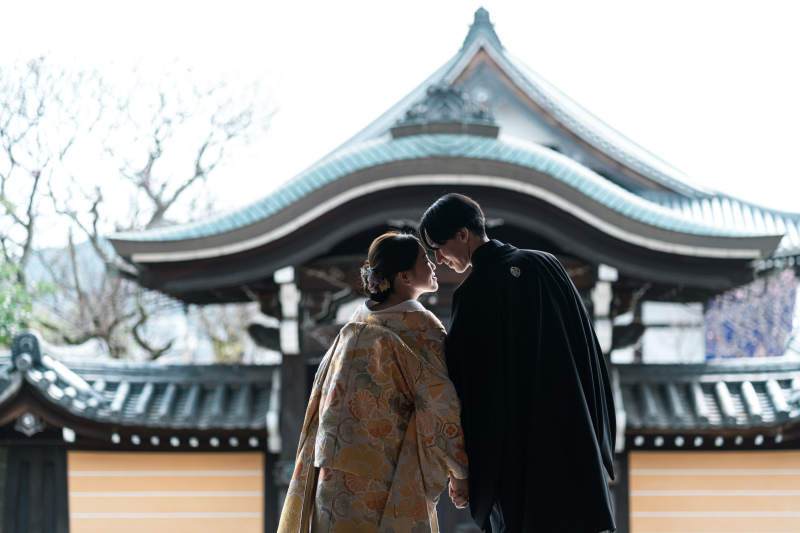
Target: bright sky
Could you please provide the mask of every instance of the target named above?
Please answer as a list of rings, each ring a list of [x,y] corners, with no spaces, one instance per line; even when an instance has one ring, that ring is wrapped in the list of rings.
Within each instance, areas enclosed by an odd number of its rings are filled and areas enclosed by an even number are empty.
[[[800,146],[800,32],[800,3],[795,0],[748,2],[729,0],[557,0],[475,0],[405,0],[401,2],[350,1],[167,1],[107,2],[6,1],[1,9],[0,63],[53,50],[60,56],[76,57],[90,64],[108,61],[167,63],[178,57],[186,63],[213,68],[263,72],[278,110],[266,139],[217,176],[223,206],[241,205],[260,196],[330,152],[394,104],[458,51],[478,6],[487,8],[505,48],[611,126],[706,186],[776,208],[800,212],[800,175],[795,156]]]

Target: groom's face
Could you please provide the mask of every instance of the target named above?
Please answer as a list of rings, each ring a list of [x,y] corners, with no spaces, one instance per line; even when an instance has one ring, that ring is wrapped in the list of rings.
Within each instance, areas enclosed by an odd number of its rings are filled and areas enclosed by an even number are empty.
[[[470,266],[471,262],[470,252],[468,243],[469,237],[469,232],[463,227],[454,237],[446,241],[441,245],[433,244],[433,250],[437,264],[445,264],[457,272],[462,273]]]

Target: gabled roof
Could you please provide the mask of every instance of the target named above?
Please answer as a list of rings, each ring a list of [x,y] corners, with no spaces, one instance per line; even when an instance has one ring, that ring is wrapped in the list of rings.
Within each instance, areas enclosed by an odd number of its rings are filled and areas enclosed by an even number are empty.
[[[343,144],[340,148],[348,147],[385,134],[399,117],[413,104],[423,98],[428,87],[432,85],[457,83],[469,65],[481,51],[485,52],[510,80],[538,105],[573,133],[602,152],[635,171],[673,191],[690,196],[707,194],[715,192],[692,181],[689,176],[630,140],[595,116],[511,54],[502,46],[485,9],[481,8],[475,13],[475,19],[460,51],[432,75],[376,120]]]
[[[145,430],[165,429],[180,434],[214,431],[220,436],[228,431],[249,432],[262,439],[267,436],[270,450],[280,450],[280,435],[278,425],[280,378],[278,366],[204,365],[177,366],[152,364],[131,364],[118,361],[70,363],[69,367],[49,355],[56,350],[31,330],[15,337],[10,358],[0,359],[0,410],[20,396],[26,386],[54,410],[97,426],[137,428]]]
[[[674,254],[701,257],[765,259],[777,251],[776,255],[800,254],[800,214],[780,213],[736,200],[696,184],[680,171],[615,131],[505,51],[484,9],[479,10],[460,51],[414,90],[351,139],[268,196],[242,208],[223,213],[205,221],[173,227],[113,235],[111,239],[118,253],[135,263],[175,262],[226,256],[253,249],[287,237],[340,205],[382,187],[412,185],[412,176],[390,182],[359,183],[344,193],[333,195],[326,191],[355,173],[390,164],[450,159],[503,162],[550,176],[584,198],[622,216],[612,225],[599,224],[598,228],[616,237],[625,234],[628,243]],[[642,187],[632,188],[615,182],[571,157],[523,139],[504,137],[501,123],[499,139],[488,139],[465,135],[419,135],[393,139],[389,131],[410,107],[423,100],[429,87],[463,82],[478,62],[491,62],[494,70],[548,123],[601,160],[610,164]],[[418,176],[428,184],[450,186],[470,183],[454,175],[441,174]],[[720,238],[713,246],[672,246],[684,239],[691,242],[694,235]],[[619,231],[623,218],[648,227],[634,237]],[[758,246],[750,244],[729,245],[737,239],[763,239]],[[565,198],[546,193],[547,199],[560,208]],[[595,219],[584,217],[582,221],[594,226]],[[705,252],[711,247],[726,251]],[[732,248],[749,250],[729,253]],[[494,186],[501,186],[502,180],[494,180]]]

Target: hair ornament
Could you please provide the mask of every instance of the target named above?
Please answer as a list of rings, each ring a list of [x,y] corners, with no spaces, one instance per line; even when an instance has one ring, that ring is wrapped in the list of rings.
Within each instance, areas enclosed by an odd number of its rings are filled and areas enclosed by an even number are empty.
[[[368,290],[371,294],[375,294],[386,291],[390,288],[390,283],[388,279],[383,278],[381,273],[375,272],[375,270],[367,267],[361,267],[361,274],[367,285]]]

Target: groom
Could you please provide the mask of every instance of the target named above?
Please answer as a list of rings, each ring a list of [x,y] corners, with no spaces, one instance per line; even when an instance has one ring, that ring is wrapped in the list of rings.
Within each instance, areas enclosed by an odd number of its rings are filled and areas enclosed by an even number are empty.
[[[606,365],[589,317],[579,295],[562,265],[550,253],[521,249],[486,238],[484,213],[474,200],[459,194],[447,194],[435,202],[420,219],[419,234],[424,244],[435,254],[436,261],[462,273],[472,265],[472,271],[455,291],[445,353],[450,374],[462,403],[462,423],[470,466],[468,499],[471,514],[478,526],[493,533],[548,531],[592,533],[615,529],[607,480],[613,473],[615,413]],[[466,503],[466,495],[450,490],[455,504]]]

